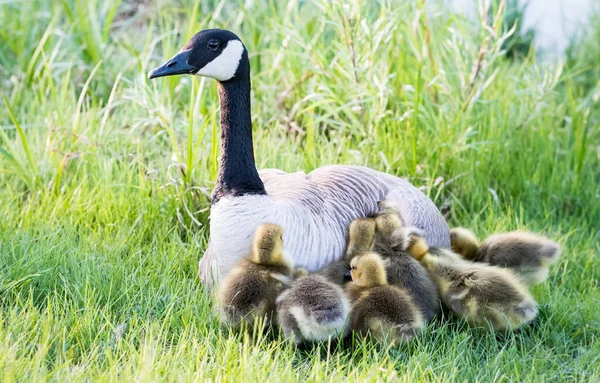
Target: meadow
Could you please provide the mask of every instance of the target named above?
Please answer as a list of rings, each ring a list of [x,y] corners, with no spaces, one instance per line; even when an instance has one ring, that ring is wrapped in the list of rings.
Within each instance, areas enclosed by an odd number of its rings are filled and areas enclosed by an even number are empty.
[[[511,33],[496,6],[474,23],[451,13],[435,2],[388,0],[373,2],[313,0],[272,1],[156,0],[5,0],[0,2],[0,333],[0,375],[2,382],[45,381],[479,381],[600,381],[600,85],[600,28],[592,29],[572,43],[564,60],[540,60],[533,51],[516,57],[503,52]],[[536,323],[512,334],[491,333],[454,319],[437,320],[413,343],[396,348],[354,340],[353,347],[321,346],[299,351],[276,335],[234,334],[218,325],[210,297],[200,285],[196,268],[206,246],[210,193],[216,173],[219,144],[218,103],[215,81],[191,77],[173,77],[150,82],[146,73],[176,53],[193,33],[212,26],[235,30],[250,52],[253,87],[252,104],[255,149],[258,168],[275,167],[288,171],[309,171],[321,165],[337,163],[365,165],[407,178],[431,197],[452,226],[469,226],[481,237],[496,232],[523,229],[544,233],[561,244],[564,254],[546,282],[532,290],[541,308]]]

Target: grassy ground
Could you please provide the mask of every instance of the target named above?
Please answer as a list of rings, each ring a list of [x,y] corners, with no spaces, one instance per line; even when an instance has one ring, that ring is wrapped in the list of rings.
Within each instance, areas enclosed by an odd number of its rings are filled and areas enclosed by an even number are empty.
[[[600,298],[598,282],[600,278],[600,90],[598,69],[600,50],[592,34],[574,46],[566,66],[553,63],[538,64],[533,56],[510,62],[499,51],[502,41],[501,22],[490,15],[487,29],[464,21],[434,6],[426,13],[421,2],[381,1],[345,6],[333,0],[238,2],[194,1],[6,0],[0,3],[0,86],[5,104],[0,109],[0,368],[1,381],[306,381],[368,380],[373,381],[600,381]],[[254,131],[258,166],[297,171],[332,163],[362,164],[409,178],[435,201],[453,225],[471,226],[479,235],[522,228],[546,233],[564,246],[564,255],[546,283],[533,289],[541,311],[535,325],[507,336],[478,330],[454,320],[435,323],[415,343],[396,349],[356,342],[353,349],[318,348],[301,352],[278,340],[231,334],[217,325],[210,301],[197,280],[197,263],[206,247],[208,199],[217,168],[218,106],[215,82],[184,77],[148,82],[145,73],[177,51],[193,32],[208,27],[227,27],[241,35],[252,56]]]

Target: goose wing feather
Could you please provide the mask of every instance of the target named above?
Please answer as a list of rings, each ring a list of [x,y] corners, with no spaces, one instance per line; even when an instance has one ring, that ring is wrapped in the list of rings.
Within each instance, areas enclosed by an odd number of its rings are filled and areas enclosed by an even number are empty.
[[[426,233],[426,239],[431,247],[450,247],[448,226],[433,202],[423,193],[406,180],[392,175],[361,166],[339,165],[332,165],[316,169],[308,174],[303,172],[289,173],[276,169],[264,169],[259,172],[269,196],[275,201],[285,201],[304,206],[314,217],[325,216],[345,228],[356,218],[374,215],[378,211],[377,202],[385,201],[396,206],[405,226],[418,227]]]

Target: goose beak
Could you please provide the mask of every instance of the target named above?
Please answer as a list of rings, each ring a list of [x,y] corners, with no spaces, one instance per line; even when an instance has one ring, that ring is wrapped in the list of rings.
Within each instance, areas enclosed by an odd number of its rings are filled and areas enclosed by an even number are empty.
[[[189,58],[191,50],[186,50],[178,53],[169,60],[164,64],[152,70],[148,74],[148,78],[152,79],[160,77],[170,76],[184,74],[193,74],[197,72],[197,68],[196,68],[188,63]]]

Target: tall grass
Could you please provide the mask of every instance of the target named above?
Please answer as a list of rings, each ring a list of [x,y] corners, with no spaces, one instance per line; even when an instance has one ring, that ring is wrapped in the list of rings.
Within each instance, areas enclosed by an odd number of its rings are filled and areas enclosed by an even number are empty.
[[[573,45],[567,65],[556,62],[537,63],[533,53],[519,60],[507,60],[501,47],[509,35],[497,6],[474,23],[457,17],[436,3],[383,0],[376,3],[315,0],[282,2],[164,1],[7,1],[0,3],[0,89],[4,97],[0,118],[0,368],[3,381],[124,380],[312,380],[488,381],[599,380],[598,295],[600,236],[600,121],[597,67],[600,51],[593,37]],[[146,72],[175,53],[194,32],[211,26],[235,30],[251,53],[254,133],[258,166],[297,171],[334,163],[366,165],[407,178],[425,191],[446,215],[451,225],[471,226],[481,237],[496,231],[528,229],[546,233],[564,245],[564,257],[545,284],[533,290],[542,310],[535,325],[515,334],[490,334],[454,320],[435,322],[416,343],[397,349],[355,341],[354,348],[319,347],[299,352],[280,340],[232,334],[216,325],[211,302],[197,281],[197,264],[207,243],[208,198],[218,166],[218,100],[214,82],[184,77],[148,82]]]

